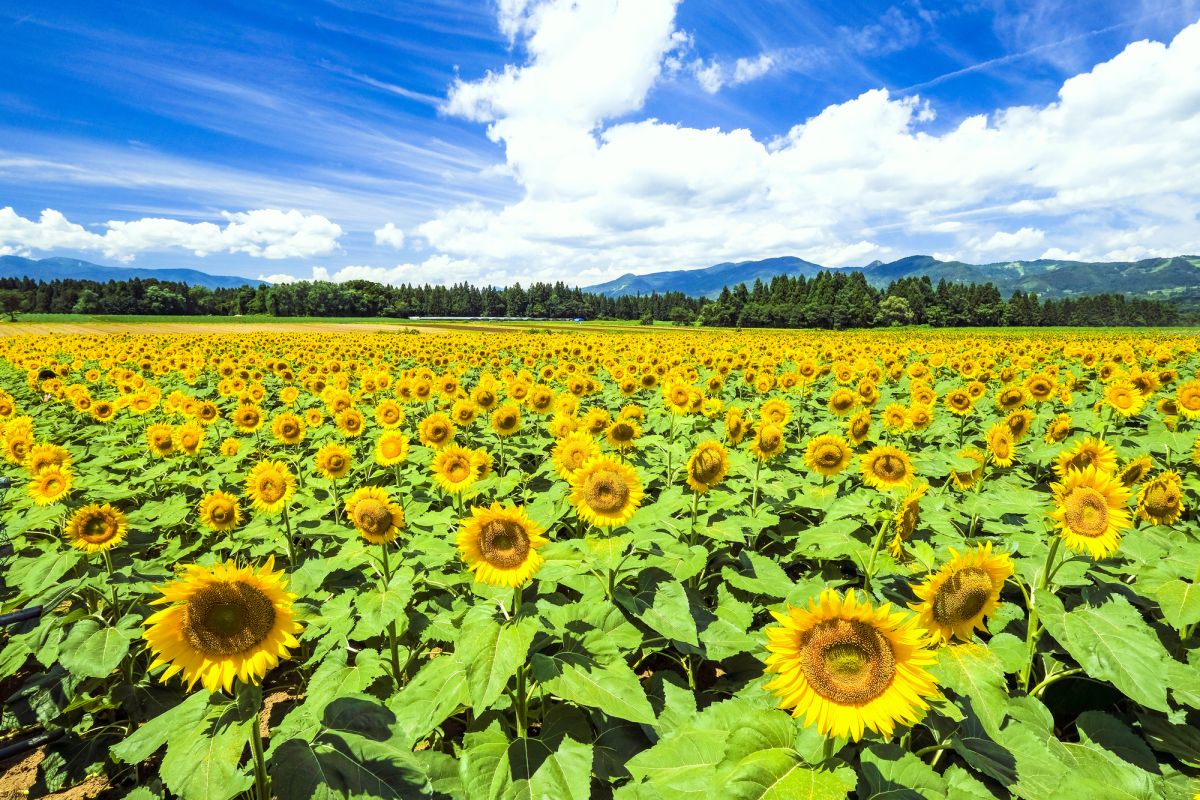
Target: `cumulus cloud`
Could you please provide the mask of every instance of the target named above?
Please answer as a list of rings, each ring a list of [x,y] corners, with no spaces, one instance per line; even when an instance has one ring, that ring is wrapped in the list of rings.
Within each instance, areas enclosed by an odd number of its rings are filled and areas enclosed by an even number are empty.
[[[706,61],[699,59],[692,62],[692,71],[701,88],[708,93],[714,94],[727,86],[735,86],[754,80],[767,74],[776,64],[776,57],[769,53],[763,53],[754,58],[739,58],[731,65],[719,63],[715,60]]]
[[[395,249],[402,249],[405,242],[405,236],[402,230],[396,227],[393,223],[389,222],[384,227],[374,231],[374,240],[377,245],[382,245],[391,247]]]
[[[1046,253],[1047,245],[1078,254],[1200,252],[1200,188],[1192,177],[1200,172],[1200,43],[1200,22],[1181,31],[1170,44],[1143,41],[1065,83],[1048,105],[1002,108],[933,133],[934,105],[917,96],[897,97],[880,88],[827,108],[774,139],[764,140],[748,130],[697,129],[634,116],[688,40],[675,26],[676,0],[614,0],[598,3],[545,0],[535,3],[507,2],[506,30],[524,42],[528,59],[473,81],[456,81],[443,111],[488,125],[488,136],[504,147],[505,168],[521,189],[520,199],[498,207],[470,203],[444,209],[411,231],[442,255],[486,269],[506,264],[530,276],[604,279],[624,272],[711,264],[721,260],[793,254],[832,265],[853,264],[891,255],[896,241],[919,242],[948,255],[1002,259]],[[892,47],[880,30],[854,39],[862,47]],[[747,62],[742,69],[745,77],[771,64]],[[736,78],[737,66],[705,79]]]
[[[69,220],[58,210],[44,209],[37,220],[22,217],[10,207],[0,208],[0,246],[24,253],[62,249],[99,252],[118,261],[129,261],[142,252],[182,248],[201,258],[214,253],[241,253],[265,259],[281,259],[327,255],[335,251],[342,228],[320,215],[306,215],[296,210],[263,209],[241,212],[222,212],[225,226],[209,222],[191,223],[165,218],[145,218],[127,221],[113,220],[104,224],[102,233],[93,232]]]

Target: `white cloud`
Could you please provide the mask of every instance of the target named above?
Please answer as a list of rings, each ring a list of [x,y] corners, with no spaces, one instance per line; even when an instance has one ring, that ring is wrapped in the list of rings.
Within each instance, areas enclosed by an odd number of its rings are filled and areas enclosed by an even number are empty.
[[[488,135],[504,147],[507,169],[524,194],[499,208],[474,202],[445,209],[414,229],[437,252],[484,270],[508,269],[510,277],[605,278],[616,274],[786,254],[839,266],[893,253],[891,236],[904,237],[903,251],[919,247],[998,260],[1044,252],[1047,244],[1077,253],[1200,252],[1200,188],[1194,180],[1200,165],[1200,23],[1183,30],[1170,44],[1134,42],[1114,58],[1066,81],[1049,105],[1014,107],[972,117],[938,134],[925,129],[937,109],[917,96],[895,98],[881,88],[827,108],[768,142],[745,130],[698,129],[647,119],[610,120],[635,114],[687,38],[674,28],[675,0],[589,3],[548,0],[514,12],[513,32],[525,41],[529,59],[474,81],[456,81],[444,111],[489,125]],[[890,47],[877,31],[857,41],[863,47]]]
[[[454,259],[444,255],[436,255],[420,263],[407,263],[389,267],[350,265],[332,271],[326,267],[313,266],[310,280],[340,283],[351,280],[366,280],[393,285],[408,284],[435,284],[446,285],[463,282],[479,285],[506,285],[513,280],[504,270],[489,271],[477,263],[467,260]]]
[[[733,84],[741,84],[765,75],[775,64],[775,60],[773,56],[767,53],[762,53],[756,59],[739,58],[735,63],[733,79]]]
[[[769,53],[763,53],[754,58],[739,58],[731,65],[721,63],[715,60],[705,61],[701,59],[694,60],[691,65],[692,73],[703,90],[710,94],[714,94],[727,86],[736,86],[756,79],[768,73],[776,64],[776,57]]]
[[[395,249],[402,249],[405,241],[405,236],[402,230],[396,227],[393,223],[389,222],[382,228],[374,230],[374,240],[377,245],[382,245],[391,247]]]
[[[21,217],[10,207],[0,208],[0,245],[24,252],[59,250],[95,251],[121,261],[129,261],[142,252],[182,248],[201,258],[214,253],[240,253],[267,259],[281,259],[327,255],[336,251],[342,228],[319,214],[306,215],[296,210],[261,209],[242,212],[221,212],[225,227],[211,222],[190,223],[174,219],[150,217],[127,221],[115,220],[104,223],[104,233],[96,233],[70,221],[56,209],[44,209],[37,221]]]
[[[288,284],[297,282],[300,279],[291,274],[285,273],[266,275],[260,274],[257,279],[274,284]]]

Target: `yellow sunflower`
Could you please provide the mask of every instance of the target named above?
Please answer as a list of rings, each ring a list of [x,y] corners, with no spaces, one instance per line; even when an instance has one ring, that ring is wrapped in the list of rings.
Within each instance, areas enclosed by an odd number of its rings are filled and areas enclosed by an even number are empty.
[[[509,437],[519,432],[522,424],[520,408],[517,404],[509,402],[499,406],[491,415],[491,423],[493,431],[500,437]]]
[[[605,438],[612,447],[621,452],[626,452],[636,447],[636,441],[642,434],[641,426],[634,419],[618,419],[608,426],[605,431]]]
[[[58,466],[51,466],[45,468],[32,477],[28,485],[28,492],[36,505],[47,506],[64,497],[70,491],[73,481],[73,474],[69,469]]]
[[[906,487],[911,484],[914,476],[912,465],[908,454],[896,447],[888,445],[878,445],[860,458],[860,467],[864,481],[867,485],[880,490],[887,490],[897,487]]]
[[[735,446],[741,443],[749,431],[749,422],[742,408],[736,407],[732,407],[726,412],[725,423],[725,434],[730,444]]]
[[[226,457],[231,457],[236,456],[240,448],[240,440],[232,437],[228,437],[222,443],[220,449],[221,454]]]
[[[545,561],[537,551],[548,542],[539,526],[530,519],[523,507],[493,503],[490,508],[474,507],[470,518],[462,521],[456,540],[460,554],[477,581],[493,586],[516,588],[528,582]]]
[[[774,423],[762,423],[756,428],[754,438],[750,446],[751,453],[761,462],[766,462],[783,452],[785,444],[783,427]]]
[[[1132,459],[1122,466],[1117,473],[1117,477],[1123,485],[1130,487],[1140,482],[1152,470],[1153,462],[1150,456],[1143,454]]]
[[[180,672],[190,691],[198,681],[210,693],[222,688],[231,693],[235,680],[256,684],[283,659],[290,658],[290,650],[300,646],[296,636],[304,628],[295,618],[291,607],[296,595],[287,592],[284,571],[274,572],[273,557],[257,570],[253,566],[238,567],[232,560],[207,567],[187,565],[182,577],[158,588],[163,596],[152,603],[169,605],[146,618],[144,637],[154,657],[149,670],[168,664],[160,679],[163,684]]]
[[[345,504],[346,514],[360,534],[368,541],[375,544],[383,544],[394,540],[406,523],[403,509],[392,500],[388,491],[380,487],[360,487],[348,498]]]
[[[1104,395],[1104,402],[1115,410],[1120,416],[1127,417],[1135,416],[1141,412],[1146,403],[1146,398],[1132,382],[1125,380],[1111,381],[1105,388]]]
[[[957,489],[965,491],[970,489],[981,479],[985,463],[985,454],[973,446],[958,451],[955,455],[960,459],[967,459],[976,465],[968,469],[953,468],[950,476],[953,484]]]
[[[58,445],[50,443],[34,444],[28,451],[22,464],[29,474],[33,475],[48,467],[57,466],[65,469],[70,467],[72,463],[72,457],[66,449]]]
[[[584,432],[577,431],[570,433],[557,441],[552,451],[552,461],[559,476],[566,480],[570,480],[572,476],[579,469],[591,458],[598,457],[601,453],[600,447],[590,435]]]
[[[903,543],[911,537],[920,521],[920,501],[928,491],[929,485],[925,482],[920,482],[904,499],[895,513],[893,519],[893,538],[889,546],[889,552],[898,559],[903,553]]]
[[[841,437],[836,435],[823,435],[815,438],[807,444],[805,454],[805,462],[809,469],[823,476],[834,476],[843,471],[849,464],[852,458],[852,453],[849,443]]]
[[[872,419],[870,409],[865,409],[853,415],[847,422],[847,437],[854,446],[860,445],[869,438],[871,430]]]
[[[570,500],[575,507],[579,516],[587,522],[598,527],[614,527],[627,523],[637,510],[644,496],[642,484],[635,469],[605,456],[591,458],[570,477],[571,491]]]
[[[297,481],[285,461],[264,460],[255,465],[247,475],[245,480],[246,494],[251,498],[254,508],[267,513],[274,513],[282,510],[294,495]]]
[[[993,462],[1000,467],[1010,467],[1015,461],[1015,438],[1011,429],[1005,422],[999,422],[990,427],[986,434],[988,452]]]
[[[1073,422],[1070,415],[1064,413],[1056,416],[1048,425],[1044,437],[1044,441],[1051,444],[1063,441],[1071,432]]]
[[[108,504],[92,504],[74,511],[66,526],[66,537],[71,545],[90,554],[110,549],[122,543],[125,539],[127,531],[127,519],[124,513]]]
[[[1057,456],[1054,468],[1060,477],[1065,476],[1072,470],[1082,470],[1090,466],[1095,467],[1099,472],[1112,473],[1116,471],[1117,465],[1116,451],[1106,443],[1093,437],[1087,437],[1076,442],[1072,448],[1063,451]]]
[[[170,455],[174,450],[174,431],[171,425],[163,423],[158,423],[148,427],[145,432],[148,447],[151,453],[158,457],[164,457]]]
[[[282,444],[291,445],[299,444],[305,437],[305,422],[298,416],[290,412],[285,412],[273,418],[271,427],[273,436]]]
[[[704,493],[724,479],[729,469],[728,453],[725,447],[714,439],[697,444],[687,463],[687,483],[695,492]]]
[[[375,462],[382,466],[390,466],[402,463],[407,459],[409,452],[409,438],[403,433],[396,430],[386,430],[375,443]]]
[[[1195,419],[1200,418],[1200,377],[1180,384],[1176,390],[1176,403],[1179,413],[1187,419]]]
[[[806,726],[816,725],[821,736],[859,740],[869,728],[889,738],[897,723],[914,725],[928,707],[927,699],[939,696],[935,680],[926,669],[936,662],[936,654],[914,615],[892,610],[890,603],[875,608],[868,602],[860,602],[853,591],[844,596],[827,588],[805,608],[788,607],[786,614],[772,612],[779,625],[769,627],[765,670],[777,676],[764,686],[780,698],[780,706],[803,718]]]
[[[197,423],[186,423],[175,429],[173,436],[173,442],[175,449],[189,456],[194,456],[198,455],[203,445],[206,431]]]
[[[1157,525],[1169,525],[1175,523],[1186,509],[1183,499],[1182,479],[1177,471],[1172,470],[1160,474],[1143,485],[1138,494],[1137,503],[1137,514],[1144,520]]]
[[[1013,574],[1014,566],[1009,556],[1004,553],[992,554],[992,543],[988,542],[961,554],[951,548],[951,560],[922,584],[913,588],[914,593],[921,602],[909,605],[918,615],[922,626],[929,631],[935,642],[950,642],[952,638],[969,640],[974,630],[986,630],[984,620],[996,610],[1004,583]]]
[[[1130,513],[1125,506],[1131,491],[1108,473],[1099,470],[1093,465],[1082,470],[1070,469],[1062,483],[1051,484],[1057,506],[1049,515],[1058,523],[1064,542],[1072,551],[1089,554],[1096,559],[1106,558],[1116,553],[1119,548],[1122,531],[1131,525]]]
[[[419,439],[424,446],[432,448],[440,448],[452,442],[456,433],[456,428],[449,418],[443,413],[433,413],[422,420],[418,427]]]
[[[335,415],[335,423],[341,433],[346,437],[355,438],[362,435],[365,429],[365,419],[360,411],[354,408],[348,408]]]
[[[226,532],[234,530],[242,522],[242,512],[237,497],[218,489],[206,495],[199,504],[199,517],[202,524],[216,532]]]
[[[335,480],[345,477],[350,471],[352,462],[350,450],[343,445],[335,442],[329,442],[321,447],[314,456],[315,466],[319,475],[328,480]]]
[[[450,444],[440,449],[432,462],[434,479],[443,490],[451,494],[460,494],[477,480],[476,466],[472,451],[458,445]]]

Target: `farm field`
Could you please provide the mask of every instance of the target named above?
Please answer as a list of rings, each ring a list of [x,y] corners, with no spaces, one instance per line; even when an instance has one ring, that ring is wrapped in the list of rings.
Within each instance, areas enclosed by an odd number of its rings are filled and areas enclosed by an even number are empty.
[[[291,321],[231,323],[86,319],[0,325],[0,474],[10,482],[0,501],[0,753],[0,798],[74,790],[79,797],[224,798],[696,798],[1193,798],[1200,790],[1200,522],[1200,354],[1193,332],[1029,330],[831,332],[683,330],[499,324],[471,333],[454,324]]]

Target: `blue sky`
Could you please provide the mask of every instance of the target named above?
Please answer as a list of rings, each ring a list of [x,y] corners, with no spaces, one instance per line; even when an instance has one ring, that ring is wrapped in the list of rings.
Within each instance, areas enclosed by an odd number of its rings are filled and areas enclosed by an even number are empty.
[[[35,256],[64,255],[144,267],[181,266],[245,276],[497,283],[543,278],[588,284],[620,274],[791,254],[834,266],[921,253],[981,261],[1039,257],[1130,258],[1200,251],[1200,189],[1184,178],[1200,169],[1200,2],[786,2],[782,0],[500,0],[496,2],[125,2],[118,4],[8,0],[0,8],[0,226],[0,252]]]

